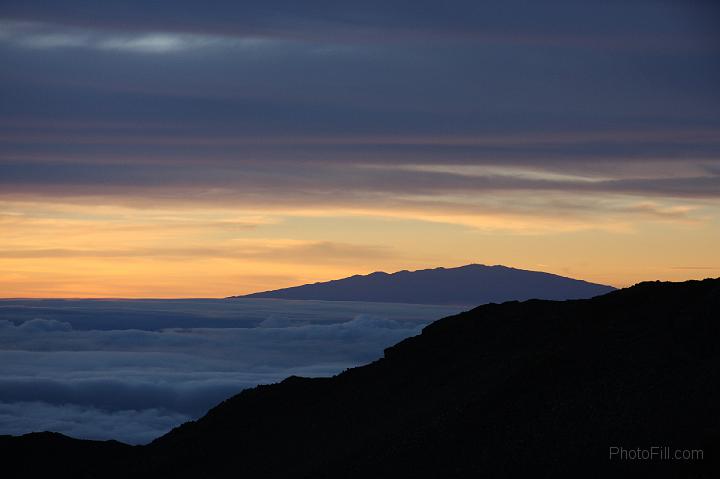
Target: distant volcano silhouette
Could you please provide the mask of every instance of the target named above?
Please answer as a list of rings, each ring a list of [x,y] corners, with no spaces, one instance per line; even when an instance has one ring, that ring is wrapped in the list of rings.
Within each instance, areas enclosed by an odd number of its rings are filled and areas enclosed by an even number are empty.
[[[499,265],[491,266],[472,264],[454,268],[439,268],[414,271],[402,271],[394,273],[377,272],[367,275],[357,275],[337,280],[231,297],[236,298],[267,298],[305,300],[392,302],[397,303],[473,305],[514,300],[542,299],[553,300],[582,299],[593,297],[613,291],[613,287],[560,276],[549,273],[523,270]]]

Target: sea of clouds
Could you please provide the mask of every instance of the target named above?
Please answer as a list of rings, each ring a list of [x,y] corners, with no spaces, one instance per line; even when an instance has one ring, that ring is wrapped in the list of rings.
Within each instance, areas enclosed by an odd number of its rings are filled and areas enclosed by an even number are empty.
[[[182,423],[203,415],[210,407],[250,386],[278,381],[290,375],[328,376],[381,357],[383,349],[418,332],[429,322],[459,311],[456,307],[352,302],[295,301],[259,299],[204,300],[0,300],[0,434],[22,434],[34,431],[56,431],[78,438],[118,440],[134,444],[146,443]]]

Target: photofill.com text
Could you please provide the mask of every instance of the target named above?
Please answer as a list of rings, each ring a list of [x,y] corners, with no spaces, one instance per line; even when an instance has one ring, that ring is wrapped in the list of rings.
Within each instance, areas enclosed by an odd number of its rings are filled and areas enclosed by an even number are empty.
[[[659,461],[666,460],[693,461],[704,459],[704,450],[700,449],[680,449],[667,446],[658,446],[631,448],[627,448],[620,446],[609,446],[609,460],[631,461],[638,460]]]

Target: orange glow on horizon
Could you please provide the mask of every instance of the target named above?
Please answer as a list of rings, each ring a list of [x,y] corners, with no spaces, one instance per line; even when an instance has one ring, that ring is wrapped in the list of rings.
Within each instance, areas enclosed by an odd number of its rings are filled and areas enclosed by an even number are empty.
[[[720,276],[720,254],[716,247],[720,232],[717,221],[643,217],[637,222],[617,214],[600,220],[574,216],[526,214],[495,212],[482,215],[404,206],[394,210],[365,207],[327,209],[313,208],[238,212],[230,209],[135,209],[127,207],[53,203],[25,203],[18,201],[5,203],[0,240],[0,283],[3,289],[2,297],[172,298],[185,297],[224,297],[373,272],[458,266],[470,263],[496,264],[541,271],[622,287],[646,280],[681,280]]]

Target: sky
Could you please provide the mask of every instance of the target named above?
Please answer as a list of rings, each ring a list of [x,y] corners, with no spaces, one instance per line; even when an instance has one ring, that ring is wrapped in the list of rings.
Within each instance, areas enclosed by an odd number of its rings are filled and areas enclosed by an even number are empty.
[[[30,300],[0,301],[0,388],[0,434],[19,435],[35,431],[55,431],[78,438],[107,440],[112,439],[134,444],[146,443],[184,422],[204,415],[211,407],[249,387],[280,381],[289,375],[328,376],[383,356],[383,349],[417,332],[429,322],[455,312],[460,308],[401,304],[243,299],[231,301],[199,300],[110,301],[106,300]]]
[[[374,1],[290,1],[4,0],[0,5],[0,263],[2,297],[220,297],[372,272],[484,263],[545,271],[621,287],[643,280],[676,280],[720,276],[720,7],[713,1]]]

